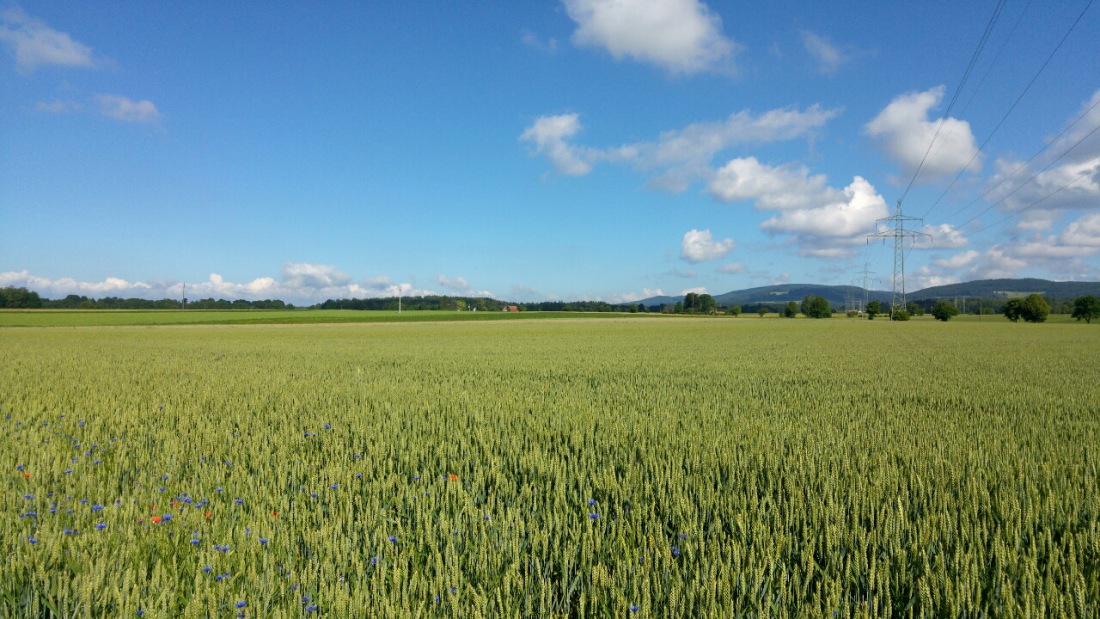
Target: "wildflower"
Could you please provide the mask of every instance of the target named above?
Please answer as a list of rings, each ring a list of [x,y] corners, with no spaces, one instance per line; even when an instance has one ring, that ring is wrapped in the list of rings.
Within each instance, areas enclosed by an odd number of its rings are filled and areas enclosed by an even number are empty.
[[[599,514],[597,513],[589,513],[588,515],[591,520],[596,520],[599,518]]]
[[[302,598],[302,603],[303,605],[308,604],[311,602],[311,597],[307,595],[303,595]]]
[[[319,606],[315,605],[308,605],[304,610],[308,613],[312,613],[317,611]]]
[[[318,497],[317,493],[311,493],[311,498],[318,498]]]
[[[25,494],[23,498],[27,500],[32,500],[34,499],[34,495],[30,494]]]
[[[354,460],[355,459],[361,459],[362,455],[357,453],[353,455]]]
[[[677,557],[681,556],[681,552],[678,546],[672,546],[672,555],[673,557]]]
[[[140,608],[136,610],[135,614],[139,617],[144,616],[145,612]]]
[[[485,521],[489,521],[490,520],[490,516],[487,514],[486,513],[483,517],[483,518]]]
[[[73,535],[77,534],[77,530],[70,529],[66,526],[63,530],[64,534],[69,535]]]
[[[163,516],[162,520],[166,522],[172,520],[173,516],[169,513],[167,513]]]
[[[33,511],[29,511],[19,516],[20,519],[27,518],[35,518],[37,517],[37,513]]]
[[[679,535],[679,539],[684,540],[686,540],[687,536],[685,533],[680,533]]]
[[[212,512],[208,511],[206,511],[205,513],[204,511],[203,517],[206,519],[210,519],[212,516]]]
[[[32,536],[27,536],[27,541],[31,544],[37,544],[39,540],[36,538]]]
[[[398,538],[396,536],[390,535],[389,534],[388,539],[391,543],[396,543],[398,542]]]
[[[190,544],[193,545],[198,546],[201,542],[202,541],[198,538],[193,538],[190,540]]]
[[[371,565],[377,565],[377,564],[379,561],[379,557],[375,556],[376,557],[372,557],[370,560]]]
[[[273,511],[271,515],[272,515],[273,518],[277,518],[279,515],[277,511]]]
[[[360,479],[364,476],[363,475],[362,473],[357,473],[355,477],[357,478],[355,479]]]
[[[106,522],[101,522],[97,524],[96,523],[95,528],[98,530],[104,530],[107,526]]]
[[[243,505],[245,500],[238,498],[234,500],[237,505]]]
[[[420,476],[418,475],[414,475],[412,479],[414,480],[412,481],[418,481],[420,480]]]
[[[98,512],[104,509],[105,508],[101,505],[92,505],[91,510],[93,512]]]
[[[453,586],[451,587],[450,588],[450,592],[451,594],[455,594],[457,591],[457,587]]]
[[[589,498],[587,502],[589,506],[592,506],[596,505],[597,501],[595,499],[591,498]]]
[[[208,573],[212,571],[212,567],[210,566],[205,566],[202,571],[205,573]]]
[[[73,469],[66,469],[64,472],[64,474],[71,474],[73,471]]]
[[[448,480],[452,482],[457,482],[459,478],[460,477],[456,474],[452,474],[454,473],[448,475]]]
[[[337,484],[332,484],[330,487],[330,489],[335,490],[339,487],[338,486]]]
[[[251,529],[250,528],[246,528],[244,533],[245,533],[246,536],[251,534]]]
[[[637,605],[631,605],[629,608],[630,612],[634,613],[637,612],[638,612],[639,608]]]
[[[243,608],[247,607],[247,602],[245,601],[239,601],[234,605],[238,608]]]
[[[324,425],[324,429],[328,430],[332,428],[331,424],[327,423],[325,424]]]
[[[162,517],[160,516],[154,516],[149,519],[155,524],[159,524],[162,520]]]
[[[30,472],[24,472],[23,475],[25,479],[29,479],[31,476]]]
[[[267,545],[269,540],[268,538],[260,538],[258,542],[262,545]]]

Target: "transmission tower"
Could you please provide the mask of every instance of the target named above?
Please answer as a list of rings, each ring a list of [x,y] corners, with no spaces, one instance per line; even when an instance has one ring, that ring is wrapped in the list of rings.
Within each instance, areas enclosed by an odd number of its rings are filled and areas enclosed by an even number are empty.
[[[860,273],[861,277],[858,281],[862,281],[863,295],[862,304],[858,311],[862,312],[865,310],[868,300],[870,276],[872,273],[869,269],[867,264],[865,261],[865,267]]]
[[[904,268],[905,252],[904,239],[908,237],[914,239],[926,237],[931,238],[931,235],[911,229],[906,229],[906,222],[921,222],[920,218],[903,216],[902,203],[899,198],[894,212],[891,216],[876,220],[880,222],[890,222],[893,228],[888,228],[873,234],[868,235],[868,243],[871,238],[894,238],[894,266],[891,311],[891,317],[898,308],[905,309],[906,304],[904,274]]]

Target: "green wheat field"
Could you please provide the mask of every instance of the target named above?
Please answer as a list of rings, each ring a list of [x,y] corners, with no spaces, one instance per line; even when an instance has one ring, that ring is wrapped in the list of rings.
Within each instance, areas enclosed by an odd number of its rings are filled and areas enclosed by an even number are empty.
[[[953,322],[649,317],[643,318],[346,324],[11,327],[0,329],[1,617],[1009,617],[1097,617],[1100,600],[1100,327],[1071,323]]]

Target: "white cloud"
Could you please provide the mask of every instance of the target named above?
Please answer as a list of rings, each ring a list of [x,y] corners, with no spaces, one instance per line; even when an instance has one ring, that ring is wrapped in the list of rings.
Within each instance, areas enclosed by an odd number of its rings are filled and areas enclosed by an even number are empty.
[[[934,262],[938,266],[950,269],[957,269],[966,267],[973,263],[981,254],[975,250],[969,250],[954,255],[949,258],[935,259]]]
[[[1100,250],[1100,212],[1092,212],[1067,225],[1061,236],[1061,241],[1067,245]]]
[[[932,249],[958,249],[967,246],[969,243],[968,239],[963,235],[962,231],[949,224],[941,224],[937,226],[927,225],[922,227],[921,232],[931,237],[931,243],[920,243],[914,244],[914,247],[922,247]]]
[[[1028,266],[1027,262],[1006,253],[1005,248],[999,245],[989,248],[968,272],[968,279],[997,279],[1017,277],[1018,273]]]
[[[804,47],[818,65],[818,71],[825,74],[835,73],[840,66],[850,59],[830,42],[827,38],[808,31],[801,32]]]
[[[749,157],[732,160],[716,173],[707,190],[718,199],[727,202],[753,201],[758,210],[778,211],[759,227],[769,233],[791,235],[802,255],[827,258],[849,257],[865,240],[866,234],[874,231],[876,220],[888,215],[885,201],[870,183],[858,176],[843,190],[828,187],[825,175],[810,175],[808,168],[790,165],[770,166]]]
[[[961,280],[957,277],[940,273],[928,266],[922,266],[910,273],[906,278],[909,290],[920,290],[932,287],[959,283]]]
[[[455,277],[449,278],[441,274],[437,278],[438,283],[445,288],[457,291],[468,291],[470,287],[467,281],[462,277]]]
[[[298,304],[311,304],[329,299],[395,296],[400,293],[404,296],[435,295],[435,291],[416,288],[407,283],[395,284],[384,277],[375,278],[362,283],[352,283],[351,278],[331,265],[303,263],[287,263],[283,265],[281,281],[270,277],[259,277],[247,282],[226,281],[220,274],[212,273],[206,281],[185,283],[188,299],[213,298],[257,300],[264,299],[278,299]],[[130,281],[115,277],[109,277],[99,282],[82,282],[69,278],[52,279],[36,276],[24,271],[0,273],[0,286],[21,286],[37,292],[46,298],[61,298],[70,294],[82,295],[97,298],[105,296],[133,297],[146,299],[179,298],[183,291],[184,282]],[[476,296],[493,296],[482,290]]]
[[[771,280],[771,285],[780,285],[784,284],[789,283],[790,279],[790,273],[784,272]]]
[[[747,268],[741,263],[731,263],[729,264],[723,265],[716,268],[716,272],[727,274],[742,274],[747,272]]]
[[[694,123],[683,128],[662,132],[655,141],[634,143],[603,149],[592,148],[576,145],[568,141],[582,129],[577,114],[540,117],[520,135],[520,140],[535,144],[534,154],[546,156],[559,174],[581,176],[591,171],[593,165],[603,162],[630,164],[642,171],[659,173],[650,185],[672,191],[684,191],[692,182],[712,176],[711,162],[719,152],[741,144],[764,143],[794,139],[822,126],[840,113],[840,109],[824,109],[815,104],[803,110],[792,108],[778,108],[756,115],[746,110],[734,113],[724,120]]]
[[[584,149],[569,144],[566,140],[580,131],[581,127],[578,114],[573,114],[539,117],[534,124],[525,130],[519,139],[534,144],[536,154],[546,156],[551,162],[556,172],[567,175],[582,176],[591,171],[591,164],[585,161],[586,156]]]
[[[97,97],[101,113],[106,116],[125,122],[144,123],[155,123],[160,119],[160,115],[155,105],[149,100],[134,101],[124,96],[108,94],[104,94]]]
[[[681,257],[692,264],[722,258],[733,250],[736,245],[734,241],[728,238],[721,241],[713,241],[710,229],[701,231],[693,229],[684,234],[682,240]]]
[[[924,160],[921,175],[935,179],[953,175],[964,169],[973,157],[974,162],[969,169],[976,172],[981,166],[981,157],[975,158],[978,150],[968,122],[950,117],[934,121],[928,119],[928,112],[941,102],[945,87],[939,86],[926,91],[901,95],[897,97],[872,120],[864,128],[865,133],[880,144],[891,158],[910,174],[916,171]],[[928,150],[935,135],[935,145]]]
[[[685,289],[680,292],[680,296],[685,296],[690,293],[701,294],[707,294],[707,287],[693,287]]]
[[[627,58],[661,67],[673,74],[689,74],[732,67],[731,60],[739,46],[722,34],[721,18],[698,0],[564,0],[567,13],[578,25],[571,40],[578,46],[603,48],[618,60]]]
[[[19,8],[11,8],[0,13],[0,43],[14,52],[17,69],[22,72],[31,72],[42,66],[86,67],[90,68],[95,66],[91,48],[72,39],[68,34],[52,29],[42,21],[32,18]]]
[[[295,288],[323,288],[343,286],[351,280],[350,276],[341,272],[334,266],[321,264],[299,263],[292,263],[288,262],[283,265],[283,281],[287,286]]]

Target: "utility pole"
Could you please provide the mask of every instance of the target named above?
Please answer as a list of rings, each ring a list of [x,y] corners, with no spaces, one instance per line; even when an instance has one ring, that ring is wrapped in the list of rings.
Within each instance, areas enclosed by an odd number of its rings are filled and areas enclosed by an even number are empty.
[[[186,310],[186,283],[183,283],[182,291],[181,296],[181,303],[182,309]]]
[[[917,218],[904,216],[902,210],[902,203],[899,198],[893,214],[889,217],[878,219],[877,222],[890,222],[894,226],[868,236],[868,243],[871,238],[894,238],[894,262],[893,285],[891,308],[891,316],[894,316],[897,309],[906,309],[904,274],[904,264],[905,254],[904,239],[907,237],[915,239],[925,237],[931,238],[931,235],[911,229],[906,229],[906,222],[918,222],[923,220]]]

